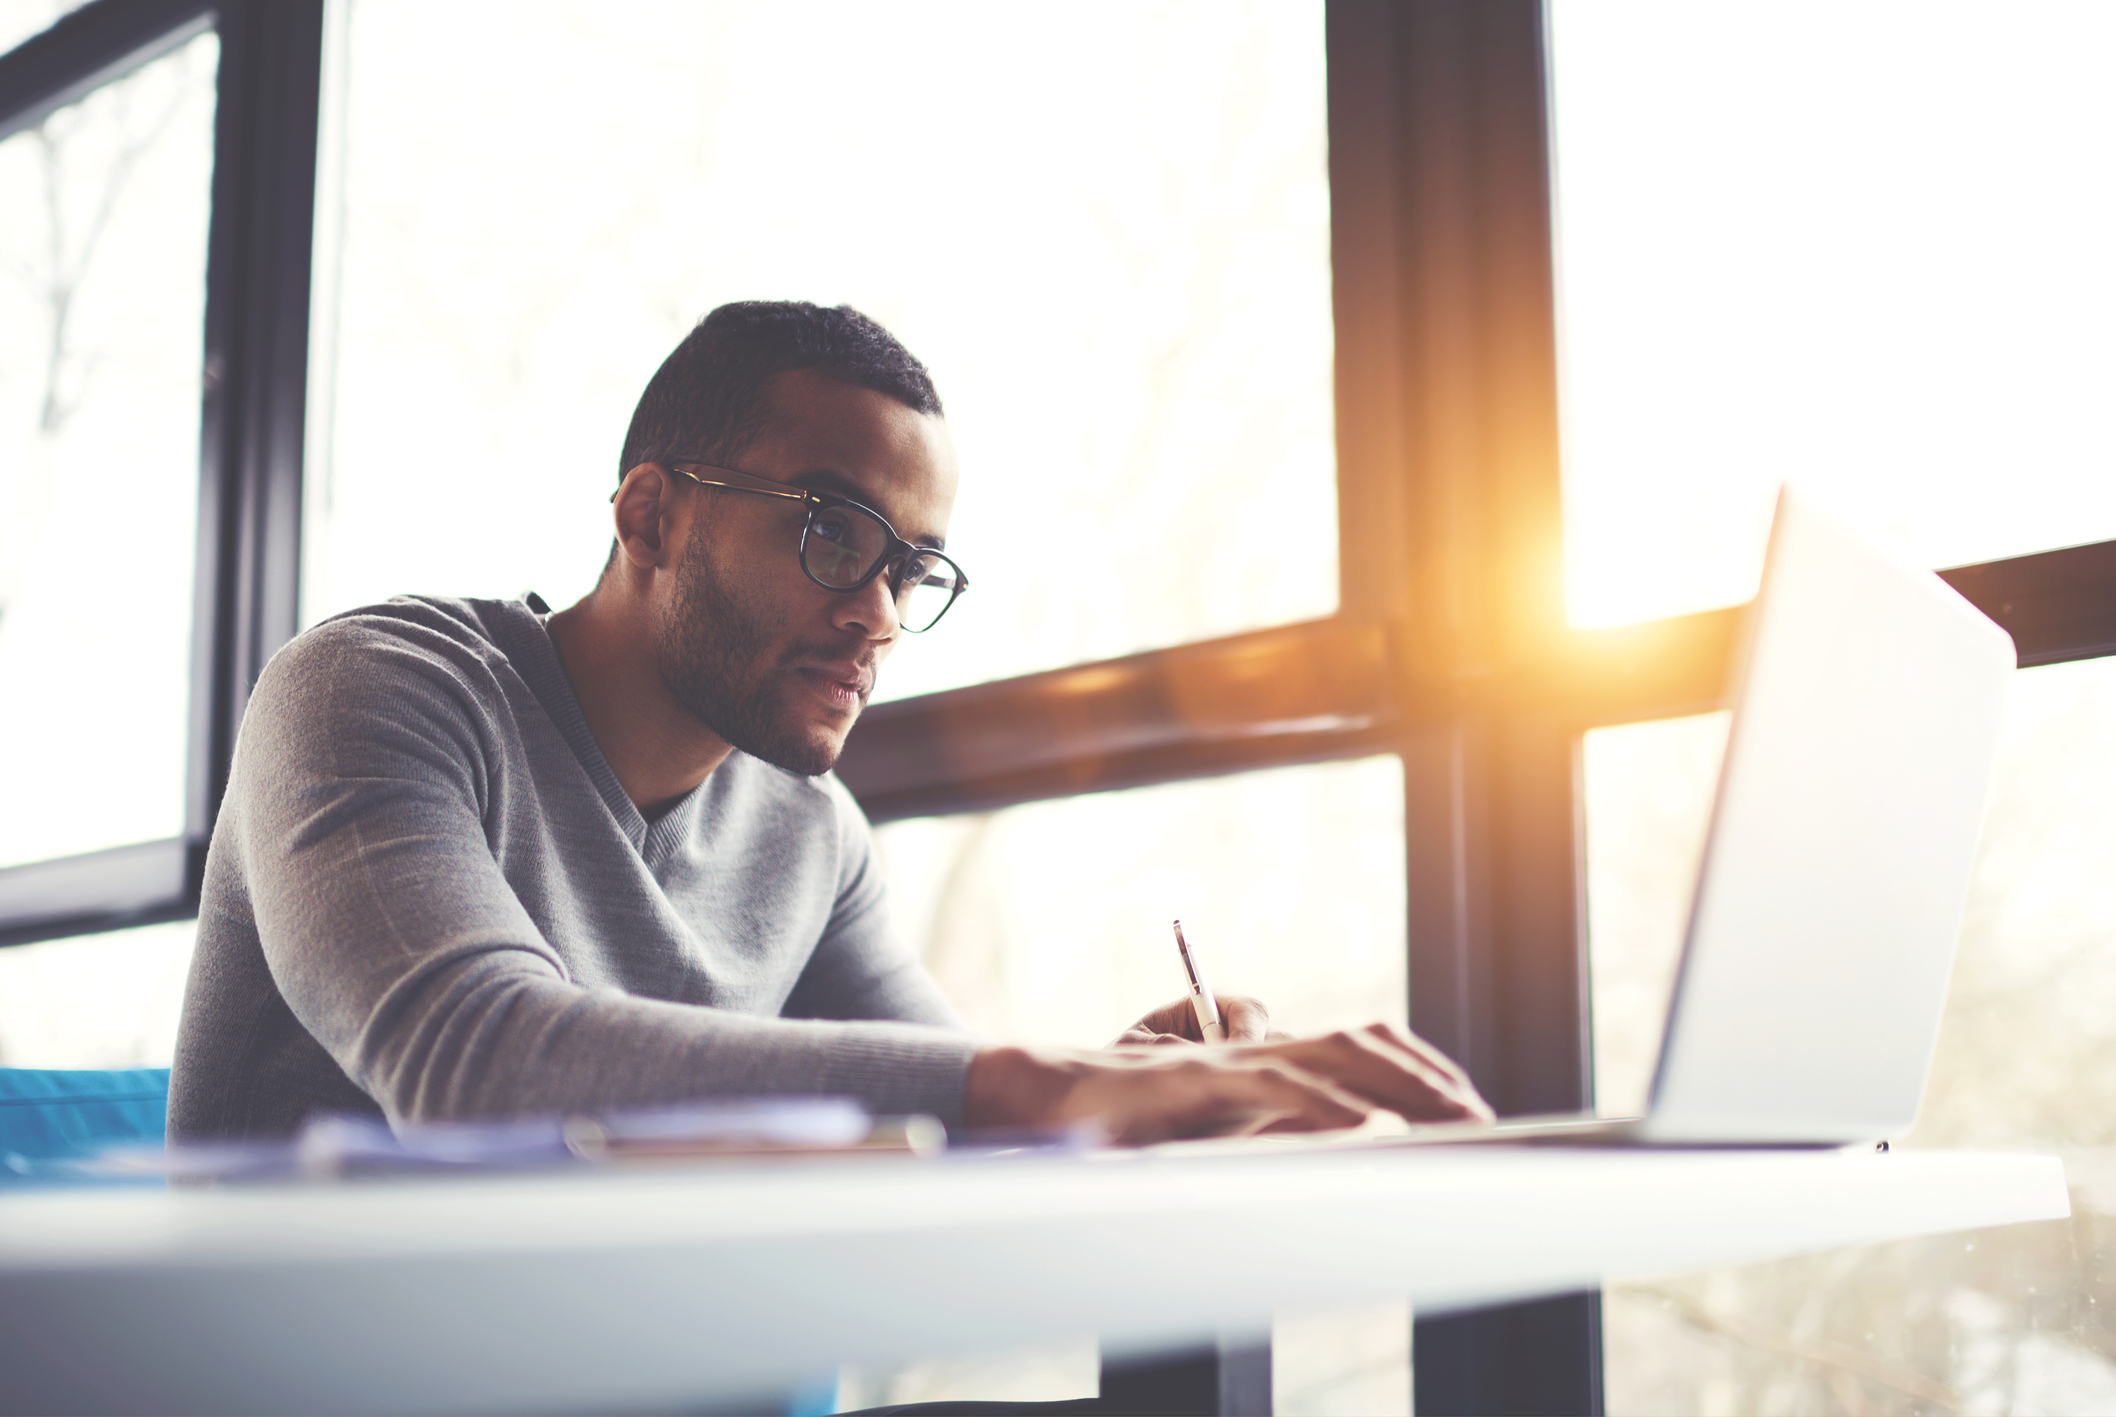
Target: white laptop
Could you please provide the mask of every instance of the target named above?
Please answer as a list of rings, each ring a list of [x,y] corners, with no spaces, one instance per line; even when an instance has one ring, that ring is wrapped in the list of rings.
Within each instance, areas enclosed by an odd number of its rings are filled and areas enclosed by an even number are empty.
[[[2015,657],[2009,636],[1932,572],[1906,566],[1840,526],[1790,489],[1780,497],[1760,593],[1748,615],[1734,670],[1734,718],[1648,1110],[1642,1119],[1513,1119],[1495,1128],[1438,1126],[1367,1144],[1521,1140],[1686,1145],[1839,1145],[1883,1140],[1907,1132],[1916,1120],[1939,1028]]]
[[[1847,1143],[1896,1137],[1913,1127],[1931,1067],[2016,657],[2010,636],[1932,572],[1907,566],[1848,532],[1790,489],[1780,495],[1763,581],[1737,658],[1734,719],[1647,1115],[1633,1129],[1643,1140],[1689,1143]]]

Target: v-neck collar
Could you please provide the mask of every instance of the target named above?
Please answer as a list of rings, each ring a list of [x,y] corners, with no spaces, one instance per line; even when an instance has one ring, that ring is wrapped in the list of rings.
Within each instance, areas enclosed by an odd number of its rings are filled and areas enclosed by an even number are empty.
[[[636,851],[652,867],[689,840],[711,777],[676,801],[667,811],[650,823],[627,794],[592,733],[549,632],[548,613],[538,613],[542,599],[531,592],[518,600],[499,602],[507,642],[500,646],[541,704]]]

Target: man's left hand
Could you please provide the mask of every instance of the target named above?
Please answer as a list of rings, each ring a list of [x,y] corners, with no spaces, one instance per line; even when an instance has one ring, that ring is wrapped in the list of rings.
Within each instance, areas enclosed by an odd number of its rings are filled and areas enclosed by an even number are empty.
[[[1152,1010],[1112,1042],[1111,1047],[1169,1045],[1204,1042],[1191,1000],[1187,997]],[[1259,1042],[1288,1035],[1272,1033],[1267,1009],[1261,1001],[1243,996],[1219,995],[1216,1000],[1228,1043]]]

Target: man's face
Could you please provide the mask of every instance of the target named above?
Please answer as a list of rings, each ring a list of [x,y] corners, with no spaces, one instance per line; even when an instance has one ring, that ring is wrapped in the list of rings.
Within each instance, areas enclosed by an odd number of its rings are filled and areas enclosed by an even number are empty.
[[[873,687],[877,670],[902,635],[886,573],[856,592],[836,593],[812,582],[802,570],[797,553],[806,509],[788,500],[706,488],[677,481],[692,508],[672,587],[659,619],[657,648],[660,676],[681,705],[732,746],[792,771],[812,775],[830,770]],[[770,417],[763,431],[728,463],[739,471],[812,490],[849,497],[881,513],[901,537],[916,544],[941,546],[955,496],[958,467],[945,422],[916,412],[890,397],[802,370],[779,374],[767,388]]]

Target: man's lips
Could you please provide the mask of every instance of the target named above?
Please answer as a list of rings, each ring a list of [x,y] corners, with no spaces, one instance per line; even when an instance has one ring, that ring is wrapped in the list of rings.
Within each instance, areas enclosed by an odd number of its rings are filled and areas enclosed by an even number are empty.
[[[849,710],[857,710],[872,692],[874,681],[874,667],[855,663],[813,663],[795,666],[795,671],[828,702],[837,707]]]

